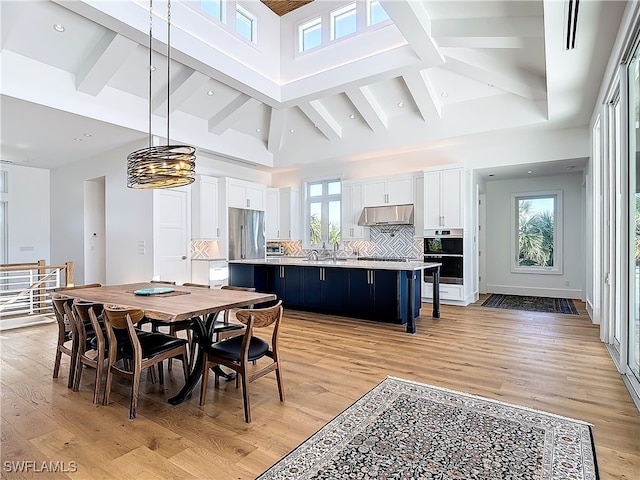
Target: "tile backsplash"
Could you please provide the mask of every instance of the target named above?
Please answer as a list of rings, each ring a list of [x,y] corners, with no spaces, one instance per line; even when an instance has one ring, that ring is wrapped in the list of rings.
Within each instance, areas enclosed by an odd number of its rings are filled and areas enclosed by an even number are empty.
[[[354,257],[360,256],[383,257],[406,257],[422,259],[423,251],[423,238],[414,238],[414,226],[371,226],[370,231],[370,240],[345,241],[340,243],[339,247],[341,256]],[[303,249],[301,242],[275,242],[283,245],[285,255],[296,256],[305,256],[309,254],[309,249]],[[327,250],[332,251],[332,245],[327,245]]]

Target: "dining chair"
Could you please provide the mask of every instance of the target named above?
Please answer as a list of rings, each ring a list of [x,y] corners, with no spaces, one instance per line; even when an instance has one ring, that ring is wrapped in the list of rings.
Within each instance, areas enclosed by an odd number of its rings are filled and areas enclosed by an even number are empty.
[[[99,402],[102,389],[106,358],[106,339],[104,333],[104,325],[102,321],[103,304],[76,299],[71,306],[65,305],[67,316],[74,321],[76,326],[75,330],[78,335],[78,346],[73,391],[78,392],[83,371],[85,366],[95,369],[95,378],[93,400],[94,405]]]
[[[236,319],[236,314],[240,309],[238,308],[224,310],[222,313],[222,320],[215,320],[212,329],[213,337],[214,341],[220,341],[229,336],[238,335],[239,331],[245,328],[244,324],[230,321]],[[231,290],[253,292],[257,290],[253,287],[245,287],[229,285],[225,285],[220,288],[223,290]],[[254,304],[247,307],[243,307],[242,309],[253,308]]]
[[[103,400],[104,405],[109,405],[113,375],[117,375],[131,380],[131,393],[129,419],[136,418],[141,373],[144,369],[158,365],[159,384],[164,386],[164,376],[162,368],[163,360],[178,356],[182,360],[185,382],[189,374],[187,360],[186,339],[179,338],[159,332],[142,332],[133,326],[143,318],[144,314],[142,310],[130,307],[114,305],[105,305],[103,316],[108,338],[108,362]],[[127,331],[128,342],[117,339],[116,331]]]
[[[234,370],[241,379],[245,418],[246,423],[251,423],[251,417],[249,395],[249,384],[255,380],[275,370],[280,400],[285,401],[285,394],[282,380],[280,359],[278,351],[278,335],[283,312],[282,304],[279,300],[275,305],[269,307],[238,310],[235,317],[246,326],[244,334],[235,336],[212,344],[204,348],[203,376],[201,382],[200,405],[204,405],[206,400],[206,393],[210,368],[217,365],[222,365]],[[255,335],[255,330],[272,326],[271,343]],[[266,364],[259,361],[266,357],[270,359]],[[218,386],[218,372],[215,376],[215,385]],[[238,380],[236,376],[236,389],[238,385]]]
[[[68,382],[68,389],[73,387],[75,368],[75,363],[77,356],[73,334],[73,327],[65,311],[65,304],[72,304],[73,298],[57,293],[52,293],[52,299],[53,309],[58,328],[58,335],[53,373],[53,378],[58,378],[61,364],[61,359],[63,354],[68,355],[70,359],[69,375]]]

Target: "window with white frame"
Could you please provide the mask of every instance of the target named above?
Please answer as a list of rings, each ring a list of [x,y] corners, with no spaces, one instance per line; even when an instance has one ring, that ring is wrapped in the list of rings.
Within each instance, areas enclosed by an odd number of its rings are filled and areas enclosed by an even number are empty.
[[[256,43],[257,33],[257,21],[256,17],[243,7],[237,4],[236,5],[236,32],[241,36],[252,42]]]
[[[512,228],[514,232],[514,240],[512,246],[512,272],[523,273],[562,273],[562,190],[545,192],[519,193],[512,195]]]
[[[307,183],[306,190],[306,210],[305,221],[307,229],[306,240],[309,246],[315,247],[328,246],[341,241],[341,180],[326,180],[325,181],[311,182]]]
[[[302,24],[298,28],[298,35],[299,51],[304,52],[317,47],[321,45],[322,41],[322,27],[321,16]]]
[[[346,36],[355,33],[357,25],[356,22],[356,3],[354,2],[335,10],[330,13],[330,35],[332,41]]]
[[[220,21],[222,21],[222,0],[201,0],[200,4],[200,8],[209,15],[215,18]]]
[[[366,6],[367,4],[367,26],[372,26],[386,21],[390,19],[390,18],[378,0],[368,0]]]

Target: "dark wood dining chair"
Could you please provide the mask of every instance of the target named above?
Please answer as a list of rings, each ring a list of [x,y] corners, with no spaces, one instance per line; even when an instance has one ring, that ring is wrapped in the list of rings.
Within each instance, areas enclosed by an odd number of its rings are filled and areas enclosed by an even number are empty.
[[[52,293],[52,299],[53,309],[58,328],[58,335],[53,373],[53,378],[58,378],[63,354],[69,356],[70,362],[68,381],[68,389],[73,387],[75,368],[75,362],[77,358],[77,352],[74,347],[73,328],[71,322],[66,313],[65,308],[65,304],[73,304],[73,298],[65,296],[59,293]]]
[[[203,376],[201,382],[200,406],[204,405],[206,400],[206,393],[210,368],[220,364],[235,371],[241,380],[242,386],[245,419],[246,423],[251,423],[251,416],[249,394],[249,384],[255,380],[271,372],[275,371],[280,401],[286,400],[282,378],[280,358],[278,350],[278,338],[283,311],[281,301],[278,301],[273,307],[238,310],[236,316],[239,321],[246,325],[244,335],[238,335],[222,341],[214,343],[204,349]],[[258,337],[255,330],[272,326],[272,333],[270,342]],[[267,363],[259,361],[265,357],[269,359]],[[218,372],[215,376],[215,384],[218,385]],[[238,383],[236,376],[236,388]]]
[[[103,401],[104,406],[109,404],[112,385],[113,375],[117,375],[128,379],[132,382],[129,418],[134,419],[137,414],[137,408],[141,375],[141,370],[158,365],[159,384],[164,386],[164,376],[162,368],[163,360],[178,356],[182,360],[185,382],[189,374],[187,360],[187,340],[158,332],[142,332],[133,326],[145,316],[142,310],[125,306],[105,305],[103,316],[108,338],[108,363]],[[128,342],[118,339],[117,331],[123,331],[127,332]]]
[[[95,369],[95,378],[93,398],[94,404],[99,402],[102,390],[107,350],[104,332],[104,323],[100,321],[102,317],[103,305],[99,303],[84,301],[76,299],[71,306],[65,305],[67,316],[75,322],[75,331],[79,337],[73,391],[78,392],[84,368],[86,366]]]
[[[213,324],[212,328],[213,338],[214,341],[219,341],[225,338],[239,334],[239,330],[243,330],[245,327],[243,324],[236,321],[236,314],[239,309],[237,308],[224,310],[221,314],[223,319],[216,319]],[[220,288],[223,290],[231,290],[253,292],[257,290],[253,287],[245,287],[229,285],[225,285]],[[243,307],[243,309],[255,307],[251,305],[248,307]]]

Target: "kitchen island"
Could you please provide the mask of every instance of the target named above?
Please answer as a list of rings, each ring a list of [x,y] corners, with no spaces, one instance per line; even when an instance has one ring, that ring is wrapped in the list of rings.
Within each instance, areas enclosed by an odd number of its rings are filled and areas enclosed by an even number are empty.
[[[397,262],[343,259],[333,260],[311,260],[303,258],[280,257],[275,258],[229,261],[229,284],[239,286],[254,287],[257,291],[276,294],[285,307],[392,323],[405,324],[407,333],[416,333],[415,319],[420,315],[421,301],[421,277],[424,270],[434,270],[433,294],[433,318],[439,318],[439,263],[409,262]]]

